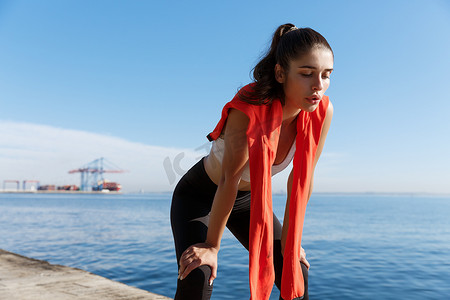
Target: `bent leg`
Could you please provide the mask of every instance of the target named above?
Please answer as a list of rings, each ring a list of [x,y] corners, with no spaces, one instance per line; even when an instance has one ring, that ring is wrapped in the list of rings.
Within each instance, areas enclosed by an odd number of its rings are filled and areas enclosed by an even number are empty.
[[[187,248],[194,244],[204,242],[206,238],[209,220],[209,215],[216,187],[211,182],[208,176],[205,178],[203,163],[200,161],[186,173],[177,185],[173,194],[171,210],[171,219],[172,231],[174,239],[178,268],[181,255]],[[213,287],[209,285],[209,279],[211,275],[211,270],[209,266],[200,266],[192,271],[185,279],[177,281],[177,288],[175,300],[206,300],[210,299]]]
[[[249,236],[250,214],[250,194],[249,194],[241,198],[237,198],[232,212],[227,223],[227,227],[246,249],[249,250]],[[281,282],[283,263],[283,257],[281,249],[281,242],[282,226],[275,214],[273,214],[274,252],[275,283],[278,289],[281,290]],[[305,265],[301,264],[304,279],[305,291],[303,300],[309,300],[308,291],[308,271]]]
[[[174,300],[207,300],[211,298],[213,287],[208,284],[209,279],[211,275],[211,270],[209,266],[203,265],[191,271],[185,279],[177,281],[177,290],[175,295]]]
[[[308,287],[308,270],[306,266],[302,262],[301,264],[302,272],[304,280],[304,296],[301,298],[296,298],[292,300],[309,300]],[[283,300],[280,295],[280,300]]]

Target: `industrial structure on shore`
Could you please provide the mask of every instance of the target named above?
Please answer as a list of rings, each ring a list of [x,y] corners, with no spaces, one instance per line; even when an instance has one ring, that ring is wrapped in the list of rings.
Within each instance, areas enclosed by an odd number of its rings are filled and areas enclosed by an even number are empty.
[[[122,173],[126,171],[121,169],[106,159],[102,157],[91,162],[77,169],[71,170],[68,172],[69,174],[80,173],[81,176],[80,185],[69,185],[57,186],[52,184],[40,185],[40,181],[36,180],[22,180],[22,189],[20,189],[20,180],[3,180],[3,192],[7,191],[10,192],[77,192],[75,191],[84,192],[119,192],[122,186],[118,183],[110,181],[104,178],[103,173]],[[16,185],[16,189],[6,189],[6,184],[12,184]]]

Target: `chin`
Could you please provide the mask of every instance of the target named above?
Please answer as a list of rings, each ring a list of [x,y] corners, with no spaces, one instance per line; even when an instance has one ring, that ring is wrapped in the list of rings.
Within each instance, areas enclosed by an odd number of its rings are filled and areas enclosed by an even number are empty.
[[[306,112],[314,112],[317,108],[319,106],[318,104],[316,105],[306,107],[303,109],[302,110]]]

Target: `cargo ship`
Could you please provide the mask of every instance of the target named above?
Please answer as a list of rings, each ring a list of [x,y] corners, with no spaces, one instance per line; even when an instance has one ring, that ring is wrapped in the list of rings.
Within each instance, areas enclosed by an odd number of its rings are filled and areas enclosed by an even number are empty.
[[[78,186],[74,185],[54,186],[56,185],[42,185],[38,187],[37,190],[42,191],[79,191],[80,189]]]
[[[110,180],[104,179],[99,181],[98,180],[97,184],[92,187],[92,191],[97,192],[118,192],[121,190],[122,186],[118,183],[109,181]],[[62,186],[50,185],[42,185],[37,188],[38,191],[79,191],[82,189],[76,185],[66,185]]]
[[[93,191],[112,192],[119,192],[121,189],[122,188],[120,184],[103,179],[97,182],[97,185],[92,188]]]
[[[5,183],[7,181],[6,179],[3,185],[3,189],[0,189],[0,193],[78,193],[96,193],[107,192],[120,193],[122,187],[120,183],[110,181],[106,179],[100,180],[89,189],[82,190],[79,186],[75,185],[65,185],[59,186],[52,184],[40,185],[38,181],[32,181],[37,184],[30,186],[26,186],[26,182],[29,182],[24,180],[23,189],[20,189],[20,185],[18,183],[16,188],[6,188]],[[19,182],[18,180],[14,180],[14,182]]]

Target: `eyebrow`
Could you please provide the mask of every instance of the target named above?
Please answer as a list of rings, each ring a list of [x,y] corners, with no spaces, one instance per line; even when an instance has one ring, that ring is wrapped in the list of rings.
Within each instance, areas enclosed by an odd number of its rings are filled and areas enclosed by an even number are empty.
[[[301,68],[314,69],[314,70],[317,69],[316,67],[312,66],[304,65],[306,66],[301,66],[297,68]],[[331,71],[329,72],[333,71],[333,68],[329,68],[331,69],[325,69],[325,71]]]

